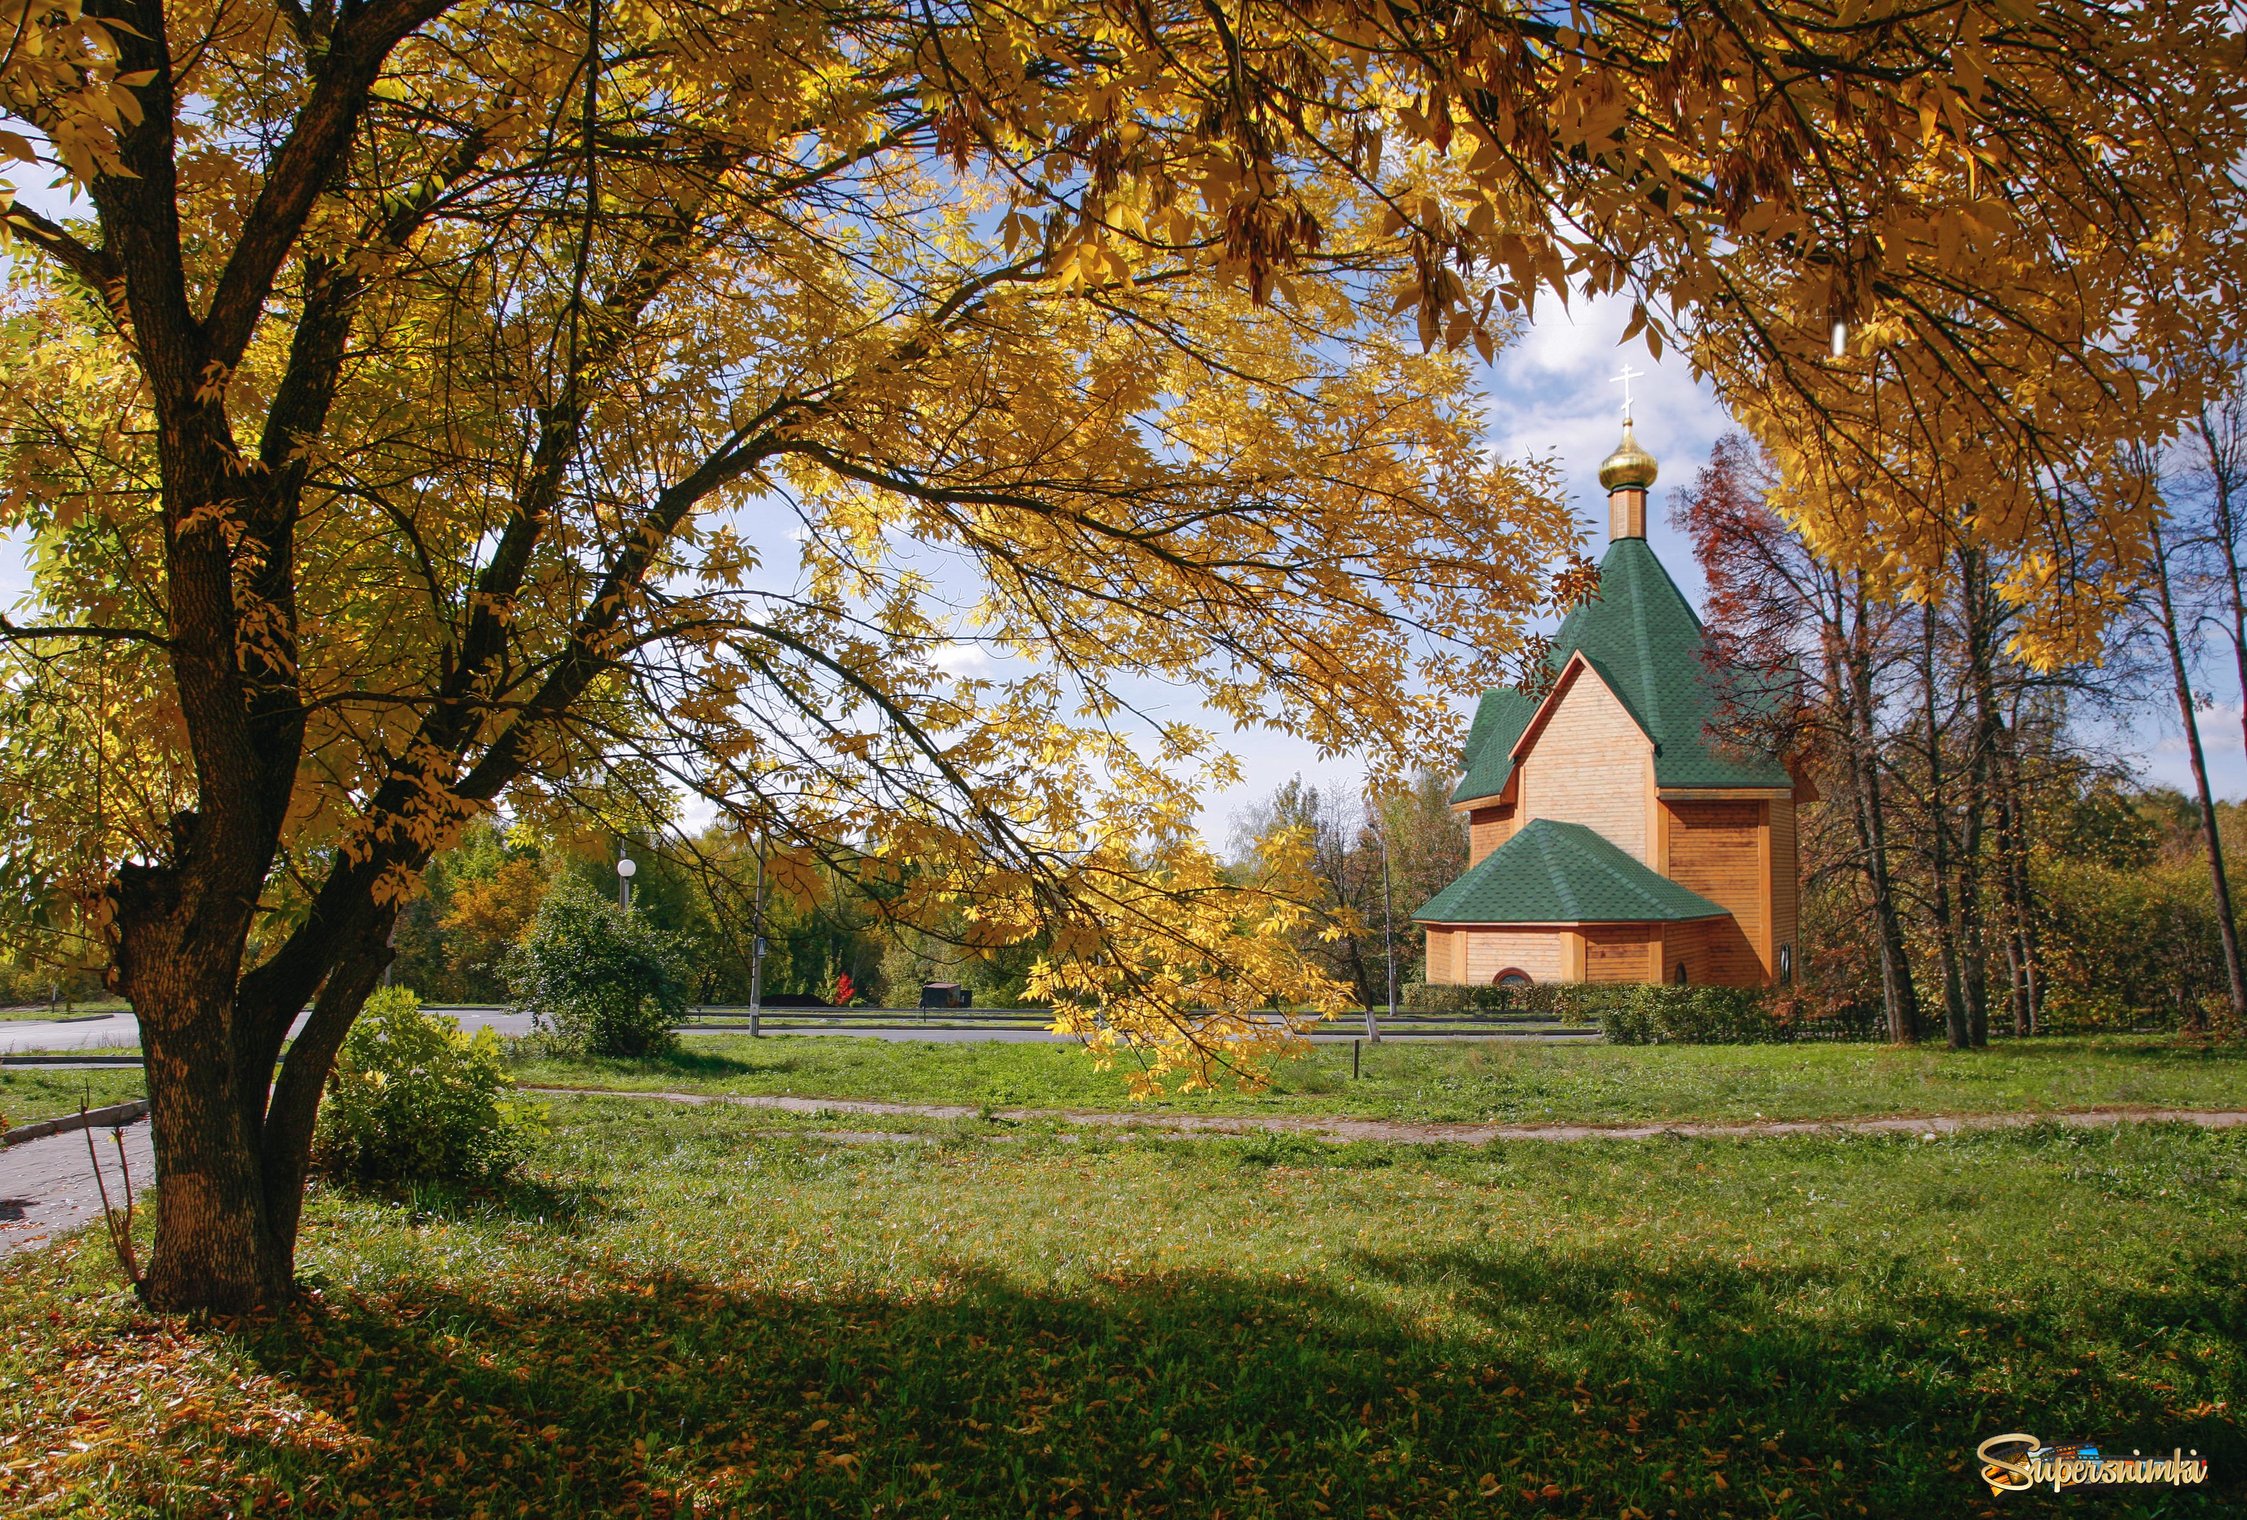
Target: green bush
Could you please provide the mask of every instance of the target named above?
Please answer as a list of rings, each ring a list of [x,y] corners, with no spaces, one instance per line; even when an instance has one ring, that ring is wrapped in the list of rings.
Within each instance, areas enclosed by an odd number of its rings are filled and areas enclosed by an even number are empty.
[[[536,1111],[510,1101],[499,1036],[487,1028],[468,1036],[453,1020],[424,1013],[415,995],[403,989],[385,988],[373,994],[346,1037],[328,1084],[315,1135],[314,1164],[325,1174],[363,1184],[405,1184],[430,1181],[473,1183],[497,1181],[522,1161],[541,1126]]]
[[[509,980],[517,1004],[531,1015],[541,1030],[569,1048],[600,1056],[639,1057],[664,1051],[673,1044],[675,1027],[687,1017],[687,980],[677,944],[635,912],[619,907],[582,882],[565,876],[550,890],[526,938],[511,958]]]
[[[1690,1044],[1783,1043],[1810,1040],[1870,1041],[1884,1038],[1885,1026],[1879,1008],[1852,999],[1828,999],[1794,990],[1660,985],[1601,988],[1609,996],[1599,1015],[1606,1038],[1618,1044],[1686,1043]]]
[[[1544,983],[1512,987],[1408,983],[1401,1000],[1407,1012],[1463,1014],[1482,1013],[1599,1023],[1608,1040],[1620,1044],[1689,1043],[1777,1043],[1817,1039],[1868,1040],[1881,1038],[1884,1030],[1878,1009],[1850,1000],[1829,1000],[1796,990],[1641,984]]]
[[[1400,999],[1402,1009],[1407,1012],[1444,1013],[1462,1013],[1478,1011],[1505,1012],[1520,1011],[1517,989],[1484,984],[1434,984],[1423,982],[1407,982],[1402,989]]]

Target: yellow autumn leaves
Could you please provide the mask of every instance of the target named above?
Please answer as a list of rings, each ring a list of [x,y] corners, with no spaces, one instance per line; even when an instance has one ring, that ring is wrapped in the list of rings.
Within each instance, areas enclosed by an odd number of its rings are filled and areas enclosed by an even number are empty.
[[[897,915],[1054,936],[1043,986],[1097,1042],[1128,1037],[1199,1081],[1227,1041],[1267,1039],[1273,1006],[1331,1007],[1332,993],[1286,951],[1302,871],[1282,854],[1236,880],[1191,841],[1200,792],[1235,769],[1181,706],[1397,766],[1449,750],[1458,697],[1502,676],[1572,561],[1578,524],[1541,464],[1491,461],[1470,352],[1492,357],[1543,294],[1626,296],[1649,343],[1680,343],[1787,468],[1796,519],[1821,549],[1909,586],[1965,537],[2006,551],[2034,653],[2064,650],[2141,557],[2150,508],[2120,463],[2197,403],[2241,288],[2237,227],[2247,111],[2236,30],[2213,4],[1824,3],[1400,9],[1366,0],[1157,9],[1098,0],[924,7],[431,4],[356,86],[318,67],[338,20],[271,3],[169,5],[171,121],[137,124],[102,37],[73,11],[36,0],[0,65],[5,151],[96,182],[99,213],[74,226],[16,217],[0,431],[5,526],[34,542],[44,617],[85,631],[15,644],[10,688],[30,715],[0,766],[26,858],[61,861],[81,903],[125,854],[165,854],[168,820],[212,782],[174,654],[181,526],[217,526],[232,583],[190,610],[226,620],[240,674],[304,723],[261,914],[283,936],[328,881],[386,912],[474,809],[699,794],[779,842],[780,881],[843,866],[881,877]],[[354,127],[290,239],[240,362],[172,364],[140,313],[207,310],[300,163],[270,146],[325,123],[341,89]],[[86,776],[83,689],[99,675],[130,715],[130,786]],[[172,190],[159,212],[100,173],[121,126]]]

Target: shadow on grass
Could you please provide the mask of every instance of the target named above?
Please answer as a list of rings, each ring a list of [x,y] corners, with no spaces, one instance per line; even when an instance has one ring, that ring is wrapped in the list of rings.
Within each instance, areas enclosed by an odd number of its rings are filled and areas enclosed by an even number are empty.
[[[713,1080],[750,1075],[787,1074],[797,1069],[798,1061],[784,1057],[751,1061],[710,1051],[681,1040],[666,1051],[638,1057],[600,1057],[530,1045],[521,1048],[517,1064],[550,1063],[574,1074],[618,1076],[679,1077]]]
[[[1907,1055],[1923,1051],[1947,1057],[1957,1056],[1967,1060],[1988,1056],[2048,1060],[2074,1053],[2105,1060],[2129,1061],[2169,1067],[2191,1060],[2209,1063],[2247,1064],[2247,1042],[2219,1040],[2179,1033],[2151,1033],[2140,1035],[2063,1035],[1997,1039],[1980,1051],[1951,1052],[1935,1042],[1908,1047],[1883,1047],[1884,1051]]]
[[[192,1439],[228,1448],[236,1472],[265,1472],[301,1512],[584,1515],[1439,1515],[1917,1516],[2061,1514],[2084,1496],[2021,1495],[1995,1506],[1970,1469],[1974,1444],[2004,1430],[2152,1448],[2195,1447],[2215,1464],[2210,1491],[2120,1491],[2095,1501],[2102,1518],[2237,1514],[2247,1447],[2220,1409],[2178,1414],[2185,1397],[2073,1344],[1982,1308],[1970,1290],[1882,1302],[1878,1318],[1806,1317],[1802,1274],[1707,1263],[1685,1271],[1508,1246],[1495,1252],[1364,1257],[1363,1271],[1401,1291],[1376,1295],[1278,1275],[1206,1272],[1094,1279],[1073,1292],[1037,1291],[963,1267],[918,1296],[749,1291],[688,1275],[550,1285],[499,1278],[469,1292],[422,1290],[370,1300],[343,1295],[242,1333],[253,1361],[358,1434],[356,1459],[292,1443],[286,1429],[214,1416]],[[2200,1260],[2158,1313],[2240,1329],[2241,1257]],[[1413,1300],[1449,1302],[1445,1326],[1415,1311]]]
[[[517,1177],[495,1184],[466,1184],[426,1181],[397,1186],[362,1183],[340,1178],[322,1179],[319,1185],[351,1196],[397,1205],[416,1223],[440,1220],[451,1222],[498,1221],[537,1224],[573,1234],[613,1213],[600,1188],[588,1183]]]

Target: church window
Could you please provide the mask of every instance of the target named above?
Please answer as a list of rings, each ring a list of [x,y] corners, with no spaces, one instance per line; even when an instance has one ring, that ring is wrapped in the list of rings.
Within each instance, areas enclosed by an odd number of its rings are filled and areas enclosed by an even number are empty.
[[[1776,980],[1781,987],[1792,985],[1793,979],[1793,957],[1791,944],[1781,944],[1777,950]]]
[[[1525,972],[1517,968],[1509,968],[1498,973],[1493,980],[1493,984],[1500,987],[1526,987],[1533,984],[1533,979]]]
[[[1688,974],[1686,962],[1681,959],[1674,968],[1672,979],[1677,986],[1688,986]]]

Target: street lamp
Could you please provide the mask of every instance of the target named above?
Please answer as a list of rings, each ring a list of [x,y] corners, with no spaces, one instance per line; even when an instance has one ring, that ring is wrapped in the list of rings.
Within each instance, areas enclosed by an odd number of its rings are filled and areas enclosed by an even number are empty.
[[[1387,819],[1377,796],[1370,811],[1377,824],[1375,832],[1381,855],[1384,904],[1384,947],[1387,975],[1387,1012],[1389,1017],[1396,1018],[1397,983],[1394,932],[1393,897]],[[1369,1007],[1366,1016],[1369,1043],[1380,1043],[1380,1032]]]
[[[757,834],[755,887],[753,893],[753,937],[751,967],[750,1010],[750,1034],[753,1039],[761,1034],[762,993],[762,969],[767,949],[764,920],[766,834],[761,828]]]
[[[630,905],[631,882],[637,871],[636,862],[626,854],[619,858],[615,868],[619,879],[620,908],[628,910]]]

